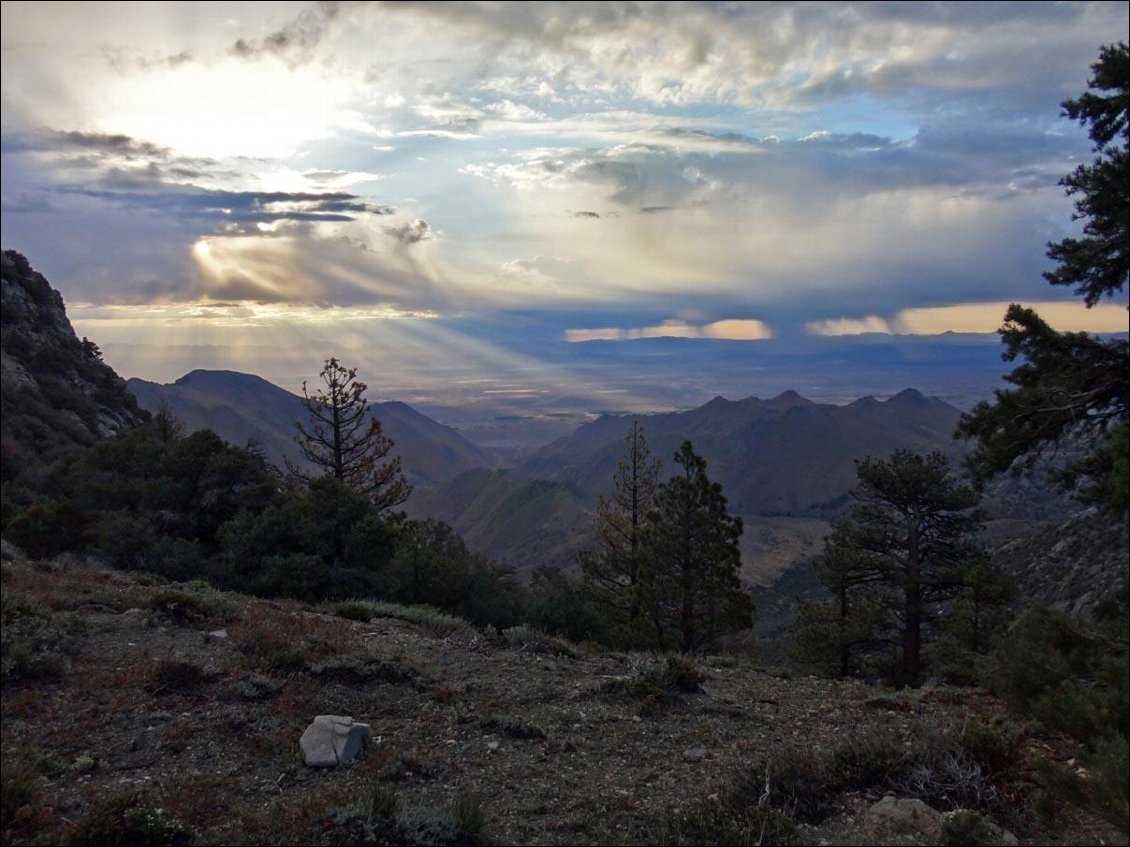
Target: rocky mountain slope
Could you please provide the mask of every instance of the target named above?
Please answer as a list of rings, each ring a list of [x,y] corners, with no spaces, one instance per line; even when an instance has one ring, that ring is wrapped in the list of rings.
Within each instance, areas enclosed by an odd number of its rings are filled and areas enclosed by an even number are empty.
[[[286,456],[298,461],[299,452],[294,440],[297,420],[307,421],[308,416],[300,397],[257,376],[229,371],[195,370],[170,384],[163,385],[135,378],[128,380],[128,387],[143,408],[155,412],[164,401],[190,432],[208,427],[231,443],[242,446],[253,440],[271,461],[282,467]],[[400,456],[405,474],[412,483],[421,486],[435,486],[470,468],[495,466],[496,458],[473,444],[451,428],[438,423],[401,402],[372,403],[369,411],[381,421],[385,434],[396,443],[391,454]]]
[[[6,491],[12,482],[18,490],[25,482],[34,489],[36,478],[47,472],[52,463],[95,441],[136,426],[147,418],[116,373],[102,361],[97,347],[86,339],[79,340],[66,315],[62,295],[18,253],[7,249],[0,260],[0,428],[2,432],[2,477]]]
[[[773,674],[741,655],[685,660],[584,648],[524,630],[482,631],[429,610],[360,603],[316,607],[243,598],[187,584],[164,584],[71,559],[35,564],[4,551],[3,843],[84,843],[120,837],[127,826],[164,834],[190,832],[198,844],[490,843],[494,844],[733,843],[773,843],[937,844],[948,828],[979,821],[981,843],[1023,843],[1115,843],[1120,838],[1092,816],[1055,804],[1052,819],[1042,818],[1032,790],[1034,768],[1055,766],[1073,782],[1070,740],[1009,719],[999,702],[977,690],[943,687],[904,691]],[[347,767],[307,768],[298,752],[298,737],[318,714],[346,715],[370,725],[375,743]],[[974,809],[975,818],[953,817],[955,808]]]

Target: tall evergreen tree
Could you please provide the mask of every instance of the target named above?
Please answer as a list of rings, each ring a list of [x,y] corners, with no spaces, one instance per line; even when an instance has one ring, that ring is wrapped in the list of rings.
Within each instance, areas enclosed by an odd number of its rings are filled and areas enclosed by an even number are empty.
[[[822,582],[833,592],[835,613],[825,612],[822,618],[833,643],[838,644],[840,672],[852,672],[857,653],[891,645],[899,655],[897,681],[916,685],[923,670],[923,645],[934,633],[936,623],[948,602],[975,590],[980,604],[994,596],[987,586],[994,584],[984,552],[974,536],[982,527],[976,491],[952,478],[944,454],[938,451],[924,456],[900,449],[887,462],[870,458],[856,464],[860,483],[851,493],[856,502],[828,537],[818,573]]]
[[[674,458],[682,471],[660,486],[640,542],[649,570],[646,602],[660,647],[676,645],[685,650],[695,650],[723,634],[752,626],[753,601],[742,591],[739,576],[741,561],[738,543],[743,530],[742,520],[729,514],[721,486],[707,478],[705,460],[696,454],[689,440],[684,442]]]
[[[640,624],[648,617],[644,614],[645,583],[647,576],[641,541],[648,514],[654,505],[660,464],[648,447],[643,426],[634,419],[625,438],[625,450],[614,475],[611,495],[597,497],[596,526],[599,547],[580,556],[586,594],[599,606],[615,630],[630,642],[636,638]]]
[[[1083,333],[1056,332],[1031,309],[1012,303],[1000,332],[1006,347],[1003,359],[1021,362],[1005,379],[1016,387],[996,392],[995,403],[982,402],[960,420],[957,436],[975,438],[979,443],[968,464],[979,482],[1010,468],[1031,468],[1044,453],[1064,445],[1084,445],[1084,455],[1058,474],[1062,487],[1073,491],[1083,478],[1090,481],[1076,493],[1124,513],[1127,503],[1127,424],[1130,405],[1130,347],[1125,340],[1107,340]],[[1130,271],[1130,53],[1125,42],[1102,48],[1086,93],[1063,103],[1063,115],[1088,126],[1096,157],[1090,164],[1082,164],[1059,182],[1075,198],[1075,219],[1084,221],[1083,236],[1049,244],[1047,255],[1059,265],[1044,276],[1052,285],[1073,285],[1089,307],[1124,290]]]
[[[380,421],[370,414],[364,395],[368,385],[357,379],[356,369],[347,369],[333,357],[326,361],[320,376],[324,387],[311,395],[303,382],[303,403],[309,414],[309,429],[298,421],[296,441],[306,459],[324,472],[367,496],[379,513],[403,503],[411,492],[411,487],[401,472],[399,457],[383,461],[395,444],[383,434]],[[292,472],[301,477],[307,478],[295,465],[288,463]]]

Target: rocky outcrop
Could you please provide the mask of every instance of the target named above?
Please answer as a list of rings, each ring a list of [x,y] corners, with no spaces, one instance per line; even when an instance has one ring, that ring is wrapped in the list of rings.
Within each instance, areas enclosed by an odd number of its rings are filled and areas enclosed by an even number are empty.
[[[78,339],[69,321],[61,294],[16,251],[7,250],[0,260],[0,383],[2,387],[3,475],[4,484],[34,475],[34,470],[65,456],[77,449],[141,424],[148,416],[126,389],[124,381],[102,360],[97,345],[86,339]]]
[[[1130,547],[1130,537],[1126,515],[1113,516],[1092,508],[1079,512],[1065,521],[1047,524],[1044,528],[1008,542],[994,551],[994,558],[1016,586],[1019,598],[1091,618],[1100,605],[1116,598],[1125,587],[1128,569],[1127,552]]]

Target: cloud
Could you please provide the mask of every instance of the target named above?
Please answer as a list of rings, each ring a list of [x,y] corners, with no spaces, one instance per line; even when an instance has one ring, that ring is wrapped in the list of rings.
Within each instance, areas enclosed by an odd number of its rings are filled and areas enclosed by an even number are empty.
[[[418,218],[413,221],[396,226],[385,227],[385,231],[403,245],[407,246],[416,244],[434,237],[434,232],[430,227],[427,221]]]
[[[278,30],[258,40],[238,39],[229,49],[230,54],[241,59],[256,60],[267,54],[283,58],[293,67],[311,61],[314,52],[341,10],[341,3],[322,0],[299,14],[297,18]]]
[[[8,134],[3,137],[3,150],[10,153],[31,152],[72,153],[78,152],[104,156],[110,156],[131,160],[142,158],[172,159],[175,155],[170,147],[136,139],[124,134],[115,134],[42,129],[38,131]]]
[[[968,333],[992,333],[999,328],[1009,304],[1005,300],[903,309],[888,319],[875,315],[858,318],[845,317],[808,322],[804,328],[809,335],[838,336],[874,333],[884,334],[933,335],[949,332]],[[1127,329],[1126,305],[1107,303],[1088,308],[1085,304],[1073,301],[1039,301],[1024,304],[1034,309],[1054,328],[1060,331],[1103,333],[1126,333]]]
[[[580,343],[590,341],[624,341],[654,338],[678,338],[749,341],[771,339],[775,334],[769,325],[759,319],[725,319],[704,324],[692,324],[680,319],[669,319],[657,325],[633,328],[612,328],[566,329],[563,335],[564,340],[571,343]]]
[[[111,67],[120,73],[129,73],[139,71],[151,71],[157,69],[169,69],[174,70],[197,60],[195,50],[185,49],[173,54],[162,54],[158,52],[145,53],[135,49],[108,47],[103,46],[103,50],[106,60]]]

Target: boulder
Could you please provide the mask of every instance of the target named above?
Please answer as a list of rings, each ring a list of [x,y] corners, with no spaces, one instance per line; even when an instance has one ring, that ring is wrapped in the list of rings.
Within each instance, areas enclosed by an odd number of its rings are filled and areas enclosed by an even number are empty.
[[[836,838],[835,843],[850,845],[936,845],[942,843],[942,814],[918,799],[900,798],[888,795],[868,808],[847,826],[847,831]]]
[[[300,747],[307,765],[313,767],[332,767],[350,762],[362,749],[370,744],[372,737],[369,725],[355,722],[351,716],[319,715],[305,730],[300,739]]]

